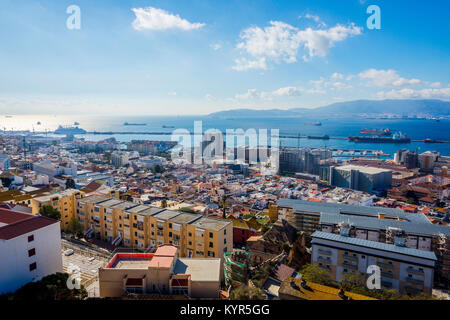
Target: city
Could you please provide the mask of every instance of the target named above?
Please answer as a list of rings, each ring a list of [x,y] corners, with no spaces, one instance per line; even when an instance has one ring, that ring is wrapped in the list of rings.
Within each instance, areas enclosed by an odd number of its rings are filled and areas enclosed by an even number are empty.
[[[362,308],[362,314],[387,312],[388,305],[403,314],[425,305],[448,305],[450,297],[450,36],[449,3],[431,4],[424,1],[391,0],[163,0],[75,0],[1,0],[0,5],[0,255],[0,303],[15,310],[92,317],[96,313],[83,309],[92,308],[102,317],[118,317],[118,311],[162,312],[167,319],[186,319],[243,317],[274,318],[286,312],[299,316],[305,309],[326,316],[357,314],[356,307]],[[367,303],[384,305],[380,308],[363,306]]]

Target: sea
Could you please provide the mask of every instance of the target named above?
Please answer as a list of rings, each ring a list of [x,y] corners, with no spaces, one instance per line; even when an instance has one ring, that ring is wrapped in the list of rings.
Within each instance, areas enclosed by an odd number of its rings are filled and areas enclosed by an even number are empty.
[[[443,119],[439,121],[422,119],[380,119],[346,118],[313,119],[296,117],[270,118],[214,118],[206,116],[100,116],[75,115],[1,115],[0,120],[0,132],[9,131],[21,131],[25,130],[51,136],[59,125],[72,126],[77,123],[80,128],[84,129],[89,133],[75,136],[92,141],[99,141],[113,136],[118,141],[125,143],[134,140],[156,140],[171,141],[171,134],[141,134],[146,132],[170,133],[177,129],[185,129],[193,133],[195,121],[201,121],[203,133],[209,129],[216,129],[224,132],[228,129],[265,129],[269,130],[278,129],[280,136],[319,136],[328,135],[331,140],[320,140],[289,138],[280,138],[280,146],[341,149],[373,150],[380,151],[392,158],[397,150],[406,149],[419,152],[430,151],[436,151],[445,156],[450,156],[450,143],[434,143],[414,142],[402,144],[377,143],[357,143],[348,141],[346,137],[360,135],[361,129],[384,129],[389,128],[394,132],[400,132],[414,140],[422,140],[428,138],[433,140],[450,141],[450,119]],[[321,122],[321,126],[306,125],[317,121]],[[137,126],[124,125],[125,122],[137,124],[146,124]],[[111,132],[107,134],[97,134],[101,132]],[[128,134],[118,134],[124,131]]]

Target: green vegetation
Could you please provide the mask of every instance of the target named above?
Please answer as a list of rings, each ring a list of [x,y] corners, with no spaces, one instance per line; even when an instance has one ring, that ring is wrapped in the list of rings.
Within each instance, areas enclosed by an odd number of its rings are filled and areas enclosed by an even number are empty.
[[[56,209],[49,205],[44,205],[39,209],[39,213],[43,216],[53,219],[58,220],[60,220],[61,216],[60,212]]]
[[[161,202],[161,208],[167,208],[167,200],[166,199],[162,199]]]
[[[162,167],[159,165],[154,166],[152,169],[151,167],[151,171],[153,174],[162,173],[163,171]]]
[[[68,231],[73,234],[78,238],[80,238],[83,236],[83,232],[84,228],[82,224],[80,222],[78,218],[74,217],[69,221],[67,228]]]
[[[67,178],[66,181],[66,189],[76,189],[76,187],[75,182],[73,178]]]
[[[263,300],[264,298],[264,294],[262,290],[261,289],[243,285],[238,287],[230,292],[230,300]]]
[[[52,300],[81,300],[87,298],[87,292],[82,285],[80,289],[74,289],[72,290],[67,287],[67,280],[70,276],[66,273],[57,273],[55,274],[49,275],[43,278],[39,281],[27,283],[16,291],[17,292],[7,294],[0,296],[0,300],[28,301],[33,300],[47,301]]]
[[[399,292],[393,289],[389,290],[385,289],[376,290],[366,288],[366,280],[364,276],[352,275],[344,275],[340,282],[334,282],[327,271],[314,264],[307,264],[300,271],[304,280],[336,288],[341,288],[348,292],[355,293],[382,300],[437,300],[432,296],[421,292],[416,295],[409,296],[400,294]]]

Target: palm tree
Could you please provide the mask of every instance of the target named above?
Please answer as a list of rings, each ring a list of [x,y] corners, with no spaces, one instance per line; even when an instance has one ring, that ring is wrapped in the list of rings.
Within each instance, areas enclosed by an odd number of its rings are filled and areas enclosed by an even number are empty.
[[[226,219],[226,204],[227,196],[224,194],[222,197],[221,202],[223,213],[223,218]]]

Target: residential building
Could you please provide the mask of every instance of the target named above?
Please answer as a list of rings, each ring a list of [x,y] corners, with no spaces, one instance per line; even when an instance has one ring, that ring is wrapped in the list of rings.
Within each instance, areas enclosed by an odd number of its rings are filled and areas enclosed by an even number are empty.
[[[164,295],[181,295],[193,298],[219,298],[221,275],[221,259],[187,258],[179,258],[177,246],[171,245],[163,245],[158,247],[154,253],[119,253],[115,255],[106,267],[99,269],[99,281],[100,297],[120,297],[127,293]]]
[[[392,184],[392,170],[374,167],[370,167],[355,165],[344,165],[346,166],[330,167],[330,185],[368,192],[377,192],[389,189]]]
[[[10,159],[8,155],[7,154],[1,153],[0,156],[0,170],[4,172],[8,172],[10,165]]]
[[[37,197],[31,199],[31,206],[33,214],[38,214],[41,207],[45,205],[51,206],[59,211],[61,215],[61,227],[64,231],[66,229],[71,219],[77,217],[76,212],[76,201],[81,198],[85,195],[82,191],[74,189],[68,189],[63,191],[51,194],[44,195]]]
[[[143,251],[164,244],[173,244],[177,246],[181,257],[201,257],[222,258],[225,251],[231,250],[233,243],[233,226],[231,221],[205,217],[199,214],[186,213],[179,211],[173,211],[132,202],[119,200],[99,195],[91,195],[78,200],[77,211],[80,221],[84,224],[87,235],[110,242],[115,245],[122,243],[127,247],[132,247]]]
[[[37,216],[17,211],[0,208],[0,294],[12,292],[29,282],[39,280],[43,277],[58,272],[62,272],[61,242],[59,221],[51,219],[41,216]]]
[[[343,234],[335,234],[326,232],[316,231],[312,236],[312,258],[311,262],[326,270],[330,273],[332,279],[338,282],[346,275],[367,276],[368,268],[373,265],[380,267],[380,278],[381,287],[387,289],[395,289],[400,292],[405,293],[416,294],[420,292],[431,294],[433,285],[434,269],[436,261],[436,255],[430,251],[408,248],[403,246],[399,243],[393,244],[382,243],[375,241],[349,237]]]

